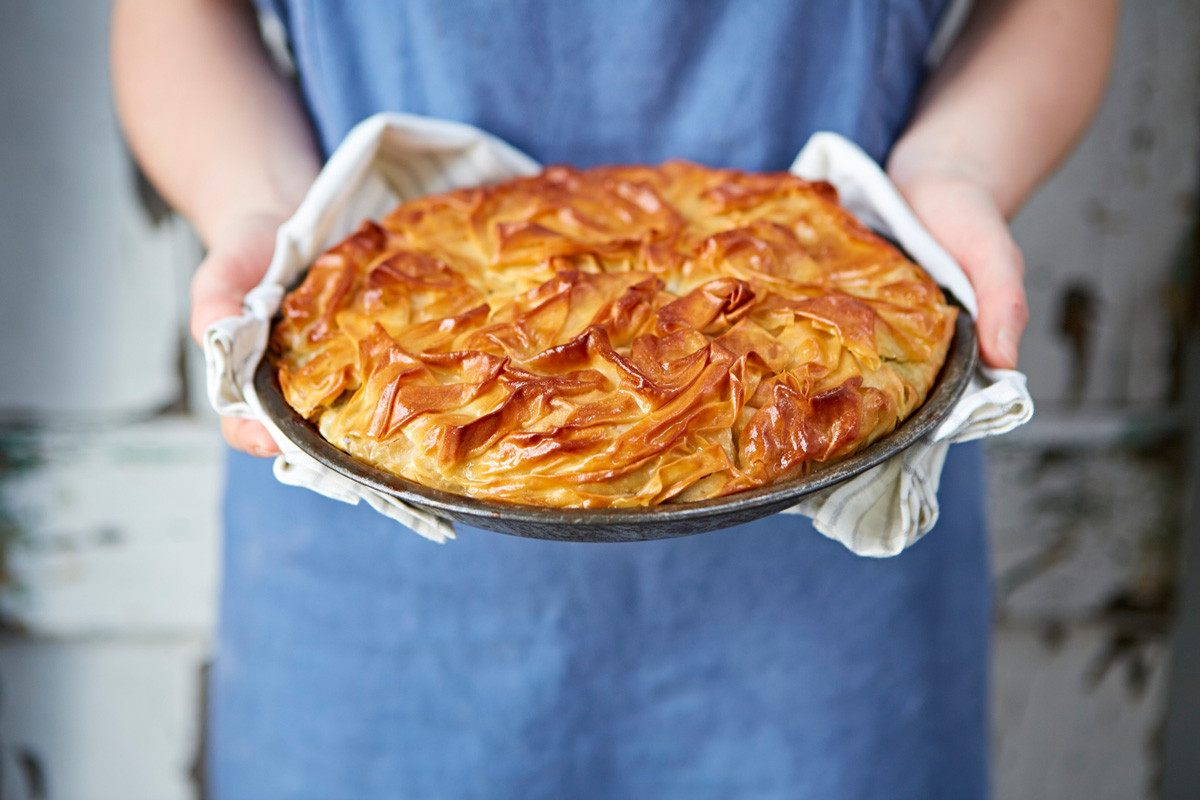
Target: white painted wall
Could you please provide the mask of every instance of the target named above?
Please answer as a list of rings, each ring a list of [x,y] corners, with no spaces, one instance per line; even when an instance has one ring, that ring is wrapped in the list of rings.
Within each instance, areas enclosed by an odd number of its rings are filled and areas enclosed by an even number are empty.
[[[0,380],[0,419],[68,413],[74,417],[113,418],[150,413],[169,403],[179,392],[177,331],[185,265],[196,253],[184,245],[189,234],[177,223],[154,226],[137,203],[133,170],[114,117],[108,75],[107,32],[108,4],[75,0],[0,3],[0,169],[4,189],[0,193],[0,361],[9,379]]]
[[[116,637],[73,637],[64,640],[8,639],[0,643],[0,677],[4,692],[0,712],[0,794],[12,800],[190,800],[197,797],[196,766],[199,732],[197,725],[202,696],[201,670],[208,651],[205,638],[160,636],[141,638],[124,635]]]
[[[0,591],[0,615],[9,625],[0,638],[0,791],[5,798],[68,800],[152,800],[198,796],[192,775],[200,728],[200,673],[209,644],[217,576],[221,447],[210,412],[154,416],[186,392],[178,362],[187,272],[199,257],[195,241],[176,220],[155,226],[137,201],[107,90],[106,5],[76,0],[0,4],[0,194],[0,374],[20,379],[0,381],[0,470],[0,532],[9,578]],[[1167,449],[1138,445],[1180,435],[1191,416],[1171,405],[1169,356],[1183,242],[1195,222],[1200,133],[1200,4],[1194,0],[1127,2],[1113,89],[1082,149],[1018,218],[1015,229],[1029,259],[1032,320],[1022,358],[1040,409],[1036,423],[992,448],[992,501],[998,598],[994,699],[997,798],[1154,798],[1169,672],[1171,611],[1161,600],[1176,585],[1181,479]],[[1058,330],[1064,291],[1077,283],[1094,297],[1086,384],[1072,392],[1072,346]],[[196,349],[190,346],[190,398],[198,398]],[[1181,777],[1175,798],[1200,797]]]
[[[1034,197],[1015,221],[1014,232],[1026,254],[1031,320],[1022,349],[1022,365],[1041,410],[1057,411],[1073,397],[1071,349],[1059,331],[1064,290],[1073,283],[1085,286],[1095,296],[1094,335],[1080,402],[1093,409],[1161,408],[1167,399],[1171,314],[1178,314],[1179,287],[1187,239],[1195,224],[1197,209],[1197,155],[1200,149],[1200,10],[1195,0],[1126,1],[1109,92],[1088,135],[1060,173]]]

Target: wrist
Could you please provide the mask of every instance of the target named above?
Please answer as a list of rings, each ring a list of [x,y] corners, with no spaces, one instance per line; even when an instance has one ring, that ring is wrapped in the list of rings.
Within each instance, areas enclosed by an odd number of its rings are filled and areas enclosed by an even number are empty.
[[[902,137],[893,148],[886,162],[885,170],[891,180],[903,193],[911,187],[930,182],[949,183],[977,186],[990,191],[991,181],[987,166],[982,160],[960,152],[950,143],[932,145]]]
[[[931,194],[942,196],[956,195],[970,198],[973,204],[983,203],[991,206],[1006,220],[1015,213],[1019,204],[1016,198],[1008,197],[984,161],[967,155],[954,154],[950,151],[916,146],[904,146],[900,141],[888,159],[885,169],[890,179],[910,205],[915,205],[921,196]]]
[[[299,205],[317,173],[318,167],[314,164],[297,164],[293,170],[281,175],[260,174],[257,180],[247,181],[244,176],[228,177],[212,174],[195,191],[184,213],[190,219],[206,246],[212,247],[235,232],[245,228],[248,223],[278,225],[291,216]]]

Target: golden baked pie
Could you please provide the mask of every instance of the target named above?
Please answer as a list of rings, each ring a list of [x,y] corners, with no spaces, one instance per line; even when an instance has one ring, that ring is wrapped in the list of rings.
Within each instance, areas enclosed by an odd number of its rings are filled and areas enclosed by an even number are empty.
[[[811,465],[849,455],[891,431],[923,402],[942,365],[953,333],[955,313],[928,275],[839,206],[834,188],[787,174],[755,174],[671,161],[658,167],[548,168],[534,177],[406,201],[378,223],[369,221],[314,262],[302,284],[286,297],[268,349],[286,400],[334,445],[369,464],[423,485],[480,498],[559,507],[624,507],[712,498],[802,475]]]

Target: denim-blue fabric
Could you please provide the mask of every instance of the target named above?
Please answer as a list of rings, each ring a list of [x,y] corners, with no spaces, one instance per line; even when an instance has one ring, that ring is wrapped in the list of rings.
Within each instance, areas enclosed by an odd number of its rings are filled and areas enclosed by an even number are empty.
[[[210,702],[210,787],[217,800],[304,798],[501,800],[918,799],[972,800],[986,796],[986,674],[989,616],[981,447],[953,447],[943,474],[940,523],[926,538],[895,559],[862,559],[816,533],[801,516],[776,516],[734,529],[667,541],[630,544],[562,544],[460,528],[458,541],[436,546],[366,508],[351,507],[275,482],[267,463],[234,453],[229,458],[222,610]],[[784,169],[814,129],[840,130],[881,159],[907,117],[942,0],[521,2],[277,0],[271,4],[287,27],[306,101],[323,146],[330,151],[354,123],[377,110],[401,110],[466,121],[498,134],[545,163],[652,162],[672,157],[750,168]]]
[[[259,0],[285,21],[305,98],[324,149],[332,150],[355,122],[379,110],[399,110],[474,123],[546,163],[656,162],[670,158],[687,158],[711,165],[783,170],[815,129],[843,133],[881,160],[905,121],[922,76],[922,55],[947,0],[420,0]]]

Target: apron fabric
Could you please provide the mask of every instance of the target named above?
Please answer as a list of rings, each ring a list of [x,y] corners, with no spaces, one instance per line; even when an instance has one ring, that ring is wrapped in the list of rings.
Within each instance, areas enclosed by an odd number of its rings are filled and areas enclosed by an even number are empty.
[[[472,123],[504,139],[544,163],[565,162],[580,166],[622,162],[653,163],[685,157],[711,166],[784,170],[814,130],[830,130],[848,136],[880,161],[904,124],[923,75],[924,54],[947,0],[443,0],[259,0],[284,21],[303,92],[322,146],[329,153],[356,122],[377,111],[398,110]]]
[[[943,475],[940,523],[924,540],[892,560],[861,559],[816,533],[804,517],[776,516],[732,529],[667,541],[627,544],[568,544],[524,539],[459,527],[459,540],[436,546],[372,511],[278,484],[265,460],[229,455],[222,610],[210,698],[210,787],[217,800],[248,798],[673,800],[811,798],[976,799],[986,796],[986,673],[990,611],[983,508],[982,447],[952,447]],[[837,129],[882,158],[906,119],[921,73],[922,54],[943,6],[938,0],[817,2],[467,2],[463,0],[343,3],[282,0],[273,6],[288,30],[302,89],[324,149],[331,150],[354,123],[377,110],[400,110],[466,121],[498,134],[545,163],[651,162],[679,156],[718,166],[784,169],[813,130]]]

